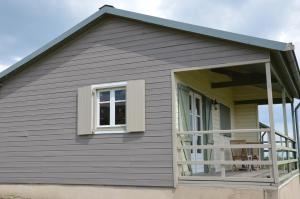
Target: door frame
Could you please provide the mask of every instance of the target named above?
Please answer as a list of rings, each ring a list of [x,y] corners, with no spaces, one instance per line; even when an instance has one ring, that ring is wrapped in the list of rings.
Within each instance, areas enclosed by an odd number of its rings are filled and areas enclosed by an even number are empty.
[[[203,116],[204,118],[203,112],[203,108],[202,95],[192,90],[189,93],[189,106],[190,108],[189,113],[189,117],[191,117],[191,125],[192,123],[191,130],[194,131],[199,131],[203,130]],[[204,155],[203,150],[193,149],[192,148],[191,156],[191,160],[204,160]],[[195,147],[198,145],[198,141],[200,138],[200,145],[204,144],[203,143],[203,135],[193,135],[192,140],[192,146]],[[200,172],[204,172],[204,166],[202,165],[192,165],[192,171],[193,173],[193,169],[196,173]],[[196,102],[198,98],[199,102],[198,108]],[[199,129],[198,123],[198,119],[201,121],[199,123],[200,127]],[[199,110],[196,109],[199,108]]]

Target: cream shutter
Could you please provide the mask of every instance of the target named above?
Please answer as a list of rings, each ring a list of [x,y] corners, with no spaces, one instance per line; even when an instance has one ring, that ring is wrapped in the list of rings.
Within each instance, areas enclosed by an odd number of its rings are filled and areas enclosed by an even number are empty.
[[[127,82],[126,94],[126,115],[127,131],[130,132],[144,132],[145,130],[145,80],[133,80]]]
[[[78,88],[78,96],[77,115],[77,134],[80,135],[85,135],[92,134],[93,128],[93,99],[92,88],[91,86],[88,86],[84,87]]]

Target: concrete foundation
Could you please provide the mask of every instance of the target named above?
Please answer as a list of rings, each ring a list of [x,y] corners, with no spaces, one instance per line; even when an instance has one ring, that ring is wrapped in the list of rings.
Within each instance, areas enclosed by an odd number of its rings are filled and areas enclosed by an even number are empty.
[[[90,186],[56,185],[0,185],[0,198],[9,198],[12,196],[18,196],[15,198],[38,199],[102,199],[154,199],[152,198],[159,199],[300,199],[300,188],[299,177],[297,176],[279,188],[269,188],[257,186],[245,187],[232,186],[224,187],[215,185],[209,186],[192,184],[194,185],[180,185],[176,188],[157,188],[135,187]]]
[[[280,187],[278,193],[278,198],[281,199],[300,199],[300,176],[295,176],[295,177],[291,179],[282,185]]]

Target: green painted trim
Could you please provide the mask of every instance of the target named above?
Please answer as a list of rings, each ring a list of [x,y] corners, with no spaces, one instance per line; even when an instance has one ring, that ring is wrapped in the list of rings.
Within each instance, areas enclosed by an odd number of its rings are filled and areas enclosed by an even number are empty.
[[[12,72],[18,69],[22,66],[28,63],[34,59],[44,54],[49,50],[53,48],[75,33],[102,16],[108,14],[144,22],[170,28],[181,30],[193,33],[204,35],[211,37],[232,41],[264,48],[281,51],[289,51],[294,50],[294,46],[290,43],[286,43],[269,40],[250,36],[218,30],[189,24],[166,19],[151,16],[128,11],[115,8],[111,6],[103,6],[95,13],[56,38],[40,48],[20,61],[16,63],[0,73],[0,80]]]

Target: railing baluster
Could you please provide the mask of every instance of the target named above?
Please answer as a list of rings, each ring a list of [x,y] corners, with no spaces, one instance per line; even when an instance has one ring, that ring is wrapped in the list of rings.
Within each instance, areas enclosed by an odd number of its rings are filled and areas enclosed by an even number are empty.
[[[221,177],[225,178],[226,175],[225,166],[223,163],[221,166]],[[221,155],[220,153],[220,157],[221,161],[224,161],[225,159],[225,153],[224,148],[221,148],[220,151]]]

